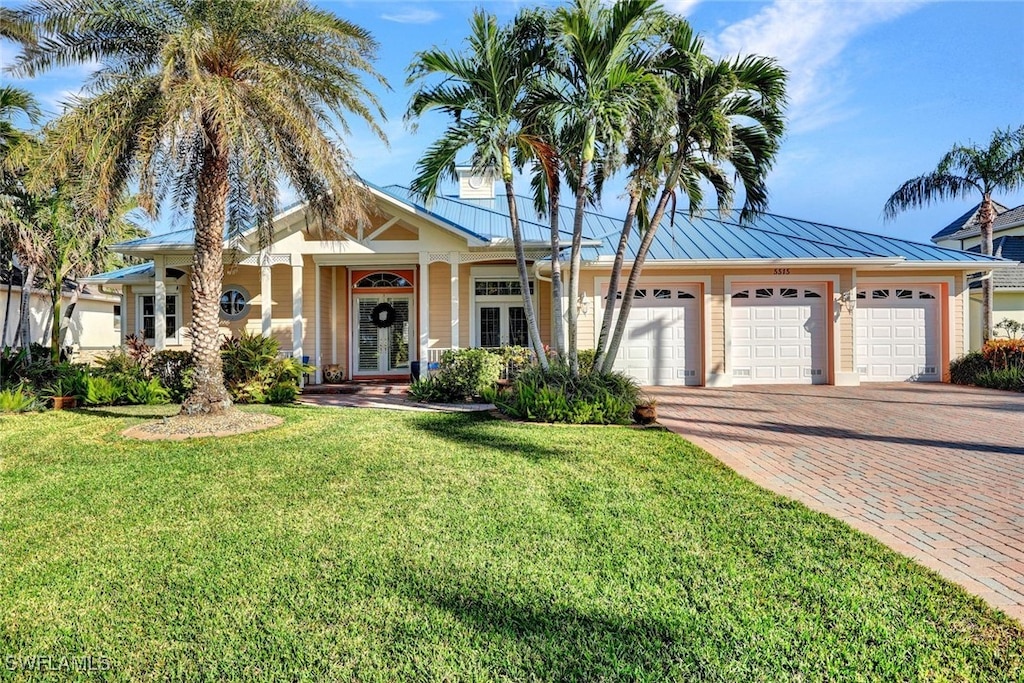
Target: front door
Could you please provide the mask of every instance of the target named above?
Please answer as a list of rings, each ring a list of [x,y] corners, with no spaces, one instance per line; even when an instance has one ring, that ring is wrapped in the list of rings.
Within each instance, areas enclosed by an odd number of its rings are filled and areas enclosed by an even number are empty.
[[[356,332],[356,374],[367,375],[398,374],[408,374],[411,331],[410,311],[411,307],[411,297],[406,295],[358,295],[355,299],[357,317]],[[387,323],[381,327],[381,322]]]

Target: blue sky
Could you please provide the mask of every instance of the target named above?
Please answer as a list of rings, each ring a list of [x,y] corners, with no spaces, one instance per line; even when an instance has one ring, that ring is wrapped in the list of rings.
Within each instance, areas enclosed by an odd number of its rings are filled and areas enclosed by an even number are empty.
[[[1024,2],[869,2],[823,1],[725,2],[676,0],[664,3],[669,9],[686,15],[716,54],[756,53],[776,57],[790,72],[790,104],[786,139],[769,183],[773,213],[922,241],[971,206],[969,202],[950,202],[904,214],[892,223],[883,223],[880,211],[886,199],[903,181],[932,169],[949,146],[958,142],[986,143],[994,129],[1024,124]],[[420,155],[447,123],[441,115],[427,115],[413,133],[402,119],[411,93],[405,86],[405,71],[415,52],[435,46],[458,49],[467,30],[467,17],[479,5],[507,19],[528,2],[436,1],[341,1],[316,3],[370,30],[380,44],[378,67],[393,89],[379,94],[388,116],[385,126],[391,145],[387,150],[357,122],[347,143],[354,155],[356,170],[375,184],[407,183]],[[50,114],[59,112],[61,101],[80,87],[89,67],[59,70],[33,80],[2,78],[35,93]],[[605,213],[621,215],[621,184],[611,184],[602,202]],[[1024,203],[1024,192],[996,198],[1012,207]],[[1,45],[0,59],[6,67],[14,53],[11,44]],[[158,230],[169,228],[172,219],[165,216]]]

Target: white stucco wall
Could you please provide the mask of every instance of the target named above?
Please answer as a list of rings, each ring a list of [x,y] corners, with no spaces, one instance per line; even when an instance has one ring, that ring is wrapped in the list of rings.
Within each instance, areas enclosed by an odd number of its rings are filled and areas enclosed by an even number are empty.
[[[120,334],[115,323],[114,306],[119,304],[119,298],[105,295],[83,295],[79,298],[72,316],[66,343],[82,350],[104,350],[120,345]],[[31,301],[31,319],[32,341],[48,345],[51,320],[51,308],[49,294],[34,290]],[[5,311],[9,311],[7,335],[0,342],[0,346],[14,346],[20,316],[19,311],[21,296],[21,287],[12,287],[9,309],[7,307],[7,286],[0,286],[0,332],[2,328]],[[70,302],[70,296],[64,295],[62,304],[65,308]]]

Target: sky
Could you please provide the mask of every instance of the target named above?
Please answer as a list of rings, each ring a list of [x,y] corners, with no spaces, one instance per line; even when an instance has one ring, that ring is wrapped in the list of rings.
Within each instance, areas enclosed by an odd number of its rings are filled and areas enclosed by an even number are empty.
[[[948,201],[883,221],[882,209],[887,198],[904,181],[932,170],[946,150],[958,143],[986,144],[995,129],[1024,125],[1024,2],[925,2],[785,0],[766,2],[667,0],[665,7],[686,17],[716,56],[754,53],[774,57],[789,71],[787,133],[768,181],[771,213],[924,242],[977,201]],[[443,114],[427,114],[413,130],[404,118],[412,90],[405,85],[407,68],[417,51],[438,47],[458,51],[468,31],[468,18],[475,7],[484,7],[505,21],[531,2],[435,0],[339,1],[315,3],[369,30],[380,44],[377,68],[390,84],[390,90],[376,89],[388,118],[384,125],[390,144],[386,148],[357,120],[345,141],[354,157],[354,169],[374,184],[409,183],[420,155],[448,124]],[[79,90],[90,69],[89,65],[58,70],[33,79],[18,79],[2,72],[0,79],[33,92],[50,115],[60,113],[62,101]],[[600,210],[615,217],[623,214],[622,182],[612,183],[606,190]],[[187,226],[191,221],[164,216],[154,232]],[[1024,204],[1024,190],[994,198],[1011,207]],[[10,43],[0,44],[0,65],[8,66],[16,51]]]

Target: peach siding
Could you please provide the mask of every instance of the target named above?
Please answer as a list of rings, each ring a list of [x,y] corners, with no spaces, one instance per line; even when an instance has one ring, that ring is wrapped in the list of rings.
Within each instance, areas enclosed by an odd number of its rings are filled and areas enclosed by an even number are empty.
[[[430,313],[428,330],[431,347],[446,348],[451,348],[451,305],[452,301],[451,282],[451,268],[447,262],[436,262],[429,265],[429,307]],[[464,289],[460,278],[460,290]]]
[[[471,331],[470,300],[470,288],[471,268],[471,264],[461,264],[459,268],[459,288],[460,292],[459,307],[460,324],[459,333],[459,347],[465,348],[470,346]]]

